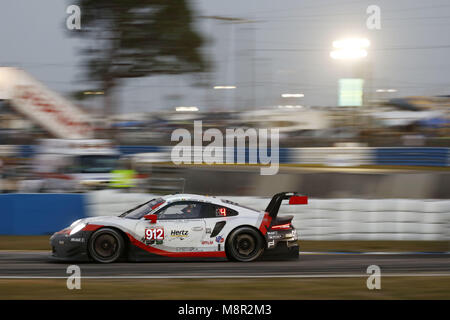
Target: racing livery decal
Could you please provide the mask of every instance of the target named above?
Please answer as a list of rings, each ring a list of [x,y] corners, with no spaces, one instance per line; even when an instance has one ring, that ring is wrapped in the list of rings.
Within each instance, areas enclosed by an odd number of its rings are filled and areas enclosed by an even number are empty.
[[[264,236],[267,232],[271,223],[272,219],[272,217],[270,217],[268,213],[265,213],[263,219],[259,228],[259,229]]]
[[[171,237],[180,238],[182,240],[188,236],[189,232],[185,230],[172,230],[170,235]]]
[[[152,229],[145,229],[145,240],[164,240],[164,228],[154,228]]]

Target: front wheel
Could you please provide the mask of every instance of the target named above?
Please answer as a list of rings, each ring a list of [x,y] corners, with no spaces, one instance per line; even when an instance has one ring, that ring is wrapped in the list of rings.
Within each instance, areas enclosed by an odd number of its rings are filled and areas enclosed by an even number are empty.
[[[248,227],[242,227],[232,232],[229,236],[227,240],[227,253],[230,260],[238,261],[243,262],[248,262],[253,261],[261,257],[264,251],[265,245],[264,240],[260,234],[255,229]]]
[[[122,254],[124,247],[124,241],[121,235],[115,230],[108,228],[104,228],[96,231],[90,238],[88,246],[89,252],[92,258],[96,261],[102,263],[111,263],[117,261]]]

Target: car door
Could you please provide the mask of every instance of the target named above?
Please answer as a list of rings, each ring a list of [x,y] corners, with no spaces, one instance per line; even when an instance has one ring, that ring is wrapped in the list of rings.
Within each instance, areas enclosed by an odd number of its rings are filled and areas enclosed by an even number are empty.
[[[213,247],[214,249],[218,248],[219,252],[223,248],[226,235],[224,232],[226,224],[230,220],[227,218],[238,215],[236,211],[223,206],[211,203],[203,203],[201,215],[205,222],[205,236],[201,243],[203,247]]]
[[[194,251],[199,247],[204,236],[205,230],[205,221],[200,217],[201,207],[201,203],[193,201],[179,201],[167,205],[156,212],[157,217],[157,221],[154,225],[147,220],[141,220],[138,228],[138,232],[146,244],[165,250],[174,252],[185,251]]]

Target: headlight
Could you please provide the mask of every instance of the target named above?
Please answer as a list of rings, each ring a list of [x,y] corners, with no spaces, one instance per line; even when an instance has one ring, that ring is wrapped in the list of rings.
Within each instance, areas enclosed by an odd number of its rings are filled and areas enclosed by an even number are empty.
[[[71,230],[69,234],[70,236],[78,232],[83,229],[86,225],[86,223],[79,223],[72,229]]]

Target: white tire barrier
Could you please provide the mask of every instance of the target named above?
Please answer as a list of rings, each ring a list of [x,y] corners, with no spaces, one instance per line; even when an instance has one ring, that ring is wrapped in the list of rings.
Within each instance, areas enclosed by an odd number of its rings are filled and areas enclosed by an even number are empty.
[[[288,214],[294,215],[293,223],[302,239],[307,240],[438,240],[443,241],[450,240],[450,200],[434,200],[426,199],[422,200],[410,199],[309,199],[309,205],[299,205],[293,206],[283,202],[279,215]],[[112,215],[117,215],[156,196],[157,195],[124,193],[109,190],[94,192],[87,195],[87,211],[89,216]],[[227,199],[255,209],[264,210],[270,200],[269,198],[247,197],[234,197],[223,196],[219,197]]]

